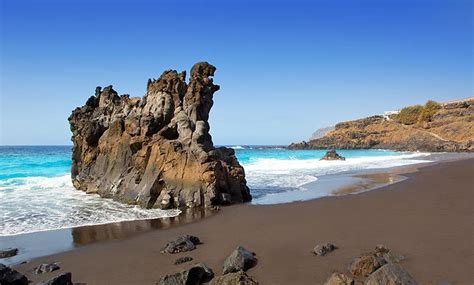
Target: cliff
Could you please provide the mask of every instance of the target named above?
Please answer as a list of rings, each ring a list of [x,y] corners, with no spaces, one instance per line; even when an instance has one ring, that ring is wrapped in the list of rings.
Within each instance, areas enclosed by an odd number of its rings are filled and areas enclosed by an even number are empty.
[[[173,70],[165,71],[158,80],[148,80],[146,95],[142,98],[132,98],[128,95],[118,95],[112,86],[96,88],[95,95],[89,98],[84,106],[75,109],[69,118],[72,134],[73,147],[72,162],[72,179],[74,187],[80,190],[127,203],[140,205],[148,208],[157,207],[164,208],[209,206],[250,201],[251,197],[247,186],[243,167],[238,162],[233,150],[228,148],[215,148],[209,133],[210,127],[208,123],[209,113],[213,104],[213,94],[220,89],[212,80],[216,68],[205,62],[194,64],[191,70],[189,83],[185,82],[186,73]]]
[[[290,149],[368,149],[372,148],[408,151],[449,152],[461,152],[474,151],[474,98],[464,99],[442,104],[430,101],[424,106],[413,106],[402,109],[399,113],[381,116],[374,116],[352,121],[337,123],[334,129],[321,138],[313,139],[308,142],[294,143],[289,146]]]

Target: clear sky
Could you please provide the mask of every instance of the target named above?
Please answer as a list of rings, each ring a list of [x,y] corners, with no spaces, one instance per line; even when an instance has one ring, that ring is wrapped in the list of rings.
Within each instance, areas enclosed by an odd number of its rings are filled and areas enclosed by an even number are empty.
[[[148,78],[157,77],[166,69],[188,70],[197,61],[208,61],[217,67],[215,81],[222,88],[214,97],[214,106],[211,112],[211,133],[216,144],[286,144],[308,138],[314,130],[341,121],[366,116],[433,99],[440,101],[473,96],[473,8],[471,0],[395,0],[347,1],[337,0],[315,1],[148,1],[76,0],[1,0],[1,85],[0,144],[70,144],[70,133],[67,118],[74,108],[85,103],[96,87],[112,84],[120,94],[144,95]]]

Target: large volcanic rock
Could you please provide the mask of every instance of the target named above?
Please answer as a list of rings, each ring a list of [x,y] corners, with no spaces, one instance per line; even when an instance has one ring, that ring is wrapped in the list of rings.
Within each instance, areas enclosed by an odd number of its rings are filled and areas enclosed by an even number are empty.
[[[97,87],[94,96],[90,97],[84,106],[74,110],[69,118],[72,133],[73,151],[72,180],[75,188],[128,203],[135,204],[150,208],[193,207],[218,205],[222,203],[237,203],[252,200],[246,183],[244,170],[238,162],[232,149],[214,147],[209,131],[210,127],[208,123],[209,113],[213,103],[213,94],[220,89],[212,80],[216,68],[205,62],[193,65],[189,82],[185,82],[186,72],[178,73],[174,70],[165,71],[158,80],[148,80],[147,92],[143,98],[130,98],[128,94],[119,96],[111,85],[105,88]]]

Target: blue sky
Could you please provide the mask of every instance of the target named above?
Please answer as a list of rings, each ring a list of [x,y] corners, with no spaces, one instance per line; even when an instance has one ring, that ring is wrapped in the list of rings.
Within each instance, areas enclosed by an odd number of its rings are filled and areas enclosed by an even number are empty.
[[[341,121],[366,116],[432,99],[440,101],[473,96],[473,8],[470,0],[445,0],[297,1],[155,1],[131,0],[127,1],[97,0],[41,1],[1,0],[1,85],[0,144],[70,144],[70,133],[67,118],[74,108],[85,103],[96,87],[112,84],[120,94],[144,95],[148,77],[158,77],[164,69],[188,70],[197,61],[208,61],[217,67],[215,81],[222,88],[214,97],[215,104],[211,112],[211,132],[215,144],[286,144],[308,138],[315,129]]]

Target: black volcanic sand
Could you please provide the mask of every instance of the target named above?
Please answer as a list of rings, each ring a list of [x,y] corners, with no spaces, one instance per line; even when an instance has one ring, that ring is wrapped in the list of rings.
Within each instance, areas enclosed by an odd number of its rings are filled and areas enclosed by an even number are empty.
[[[422,168],[417,172],[407,174],[409,179],[374,190],[354,195],[331,197],[302,202],[267,206],[237,205],[225,208],[218,214],[194,223],[184,224],[132,236],[128,239],[94,243],[64,253],[36,259],[28,263],[15,266],[18,271],[26,273],[31,280],[38,281],[50,278],[60,272],[71,271],[75,282],[91,284],[155,284],[163,275],[184,269],[190,264],[173,265],[175,258],[182,256],[192,256],[195,262],[204,262],[221,275],[223,261],[238,244],[256,252],[259,259],[259,264],[248,272],[263,284],[322,284],[334,270],[345,271],[353,258],[372,249],[378,244],[384,244],[405,258],[401,263],[420,284],[474,284],[474,206],[474,158],[451,162],[445,162]],[[200,237],[203,242],[193,252],[171,255],[159,253],[165,243],[182,234],[191,234]],[[315,244],[331,241],[340,248],[324,257],[314,256],[311,251]],[[41,263],[60,261],[61,270],[39,276],[32,274],[32,269]]]

